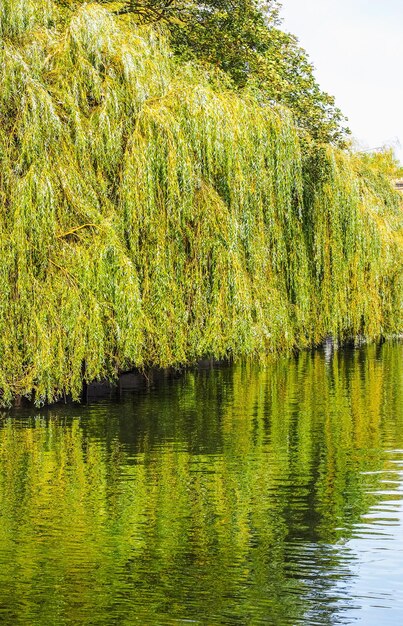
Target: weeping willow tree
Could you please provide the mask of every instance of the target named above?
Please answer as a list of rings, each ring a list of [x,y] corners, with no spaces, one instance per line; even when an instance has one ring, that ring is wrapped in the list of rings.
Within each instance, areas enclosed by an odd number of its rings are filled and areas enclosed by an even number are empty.
[[[84,4],[73,11],[72,4],[42,0],[3,0],[0,10],[0,338],[0,386],[2,403],[9,403],[15,395],[35,395],[36,402],[52,401],[66,393],[78,399],[83,381],[112,376],[130,367],[184,365],[204,356],[232,358],[303,347],[317,342],[330,333],[343,339],[360,334],[372,339],[402,329],[402,246],[400,201],[387,180],[360,160],[329,147],[302,147],[292,118],[285,109],[262,106],[250,94],[234,95],[217,77],[174,60],[162,36],[150,29],[138,29],[127,15],[119,16],[98,4]]]

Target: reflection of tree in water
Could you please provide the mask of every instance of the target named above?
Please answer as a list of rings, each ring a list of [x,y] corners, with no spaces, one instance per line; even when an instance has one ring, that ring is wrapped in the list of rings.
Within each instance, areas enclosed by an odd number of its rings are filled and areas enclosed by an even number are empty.
[[[160,623],[187,618],[206,623],[295,623],[306,620],[330,625],[349,598],[339,581],[348,588],[351,567],[348,552],[337,540],[349,538],[360,517],[375,501],[379,476],[362,473],[383,469],[382,445],[385,440],[400,446],[403,438],[402,391],[398,386],[401,346],[383,346],[380,355],[375,347],[337,353],[327,362],[322,353],[303,353],[293,360],[280,359],[264,368],[245,364],[163,381],[153,388],[126,395],[120,403],[54,409],[35,417],[19,415],[3,420],[0,432],[0,562],[0,614],[10,621],[49,623],[87,623],[91,616],[98,623],[132,623],[134,618],[145,623]]]

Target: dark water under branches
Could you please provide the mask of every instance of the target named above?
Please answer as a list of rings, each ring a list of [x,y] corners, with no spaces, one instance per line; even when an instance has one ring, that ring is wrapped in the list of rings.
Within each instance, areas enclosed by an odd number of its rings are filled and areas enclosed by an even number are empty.
[[[190,373],[123,395],[119,401],[37,411],[25,409],[0,417],[0,623],[15,625],[112,624],[365,624],[403,624],[403,344],[387,344],[333,353],[304,353],[293,359],[281,359],[268,366],[240,365]]]

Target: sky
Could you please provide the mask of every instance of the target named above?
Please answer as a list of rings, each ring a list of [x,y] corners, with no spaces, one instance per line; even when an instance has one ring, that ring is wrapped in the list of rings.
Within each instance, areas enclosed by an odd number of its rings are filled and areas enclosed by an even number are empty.
[[[296,35],[307,52],[315,68],[315,75],[321,88],[336,97],[336,104],[348,118],[348,124],[361,149],[373,149],[385,145],[393,147],[398,158],[403,164],[403,0],[282,0],[283,29]]]

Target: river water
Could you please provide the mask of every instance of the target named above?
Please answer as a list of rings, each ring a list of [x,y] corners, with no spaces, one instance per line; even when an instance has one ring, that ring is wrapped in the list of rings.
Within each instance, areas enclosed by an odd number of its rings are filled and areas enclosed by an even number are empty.
[[[242,364],[188,372],[122,392],[117,400],[39,410],[24,408],[0,415],[0,622],[7,625],[252,624],[364,624],[403,624],[403,343],[346,350],[306,352],[265,365]]]

